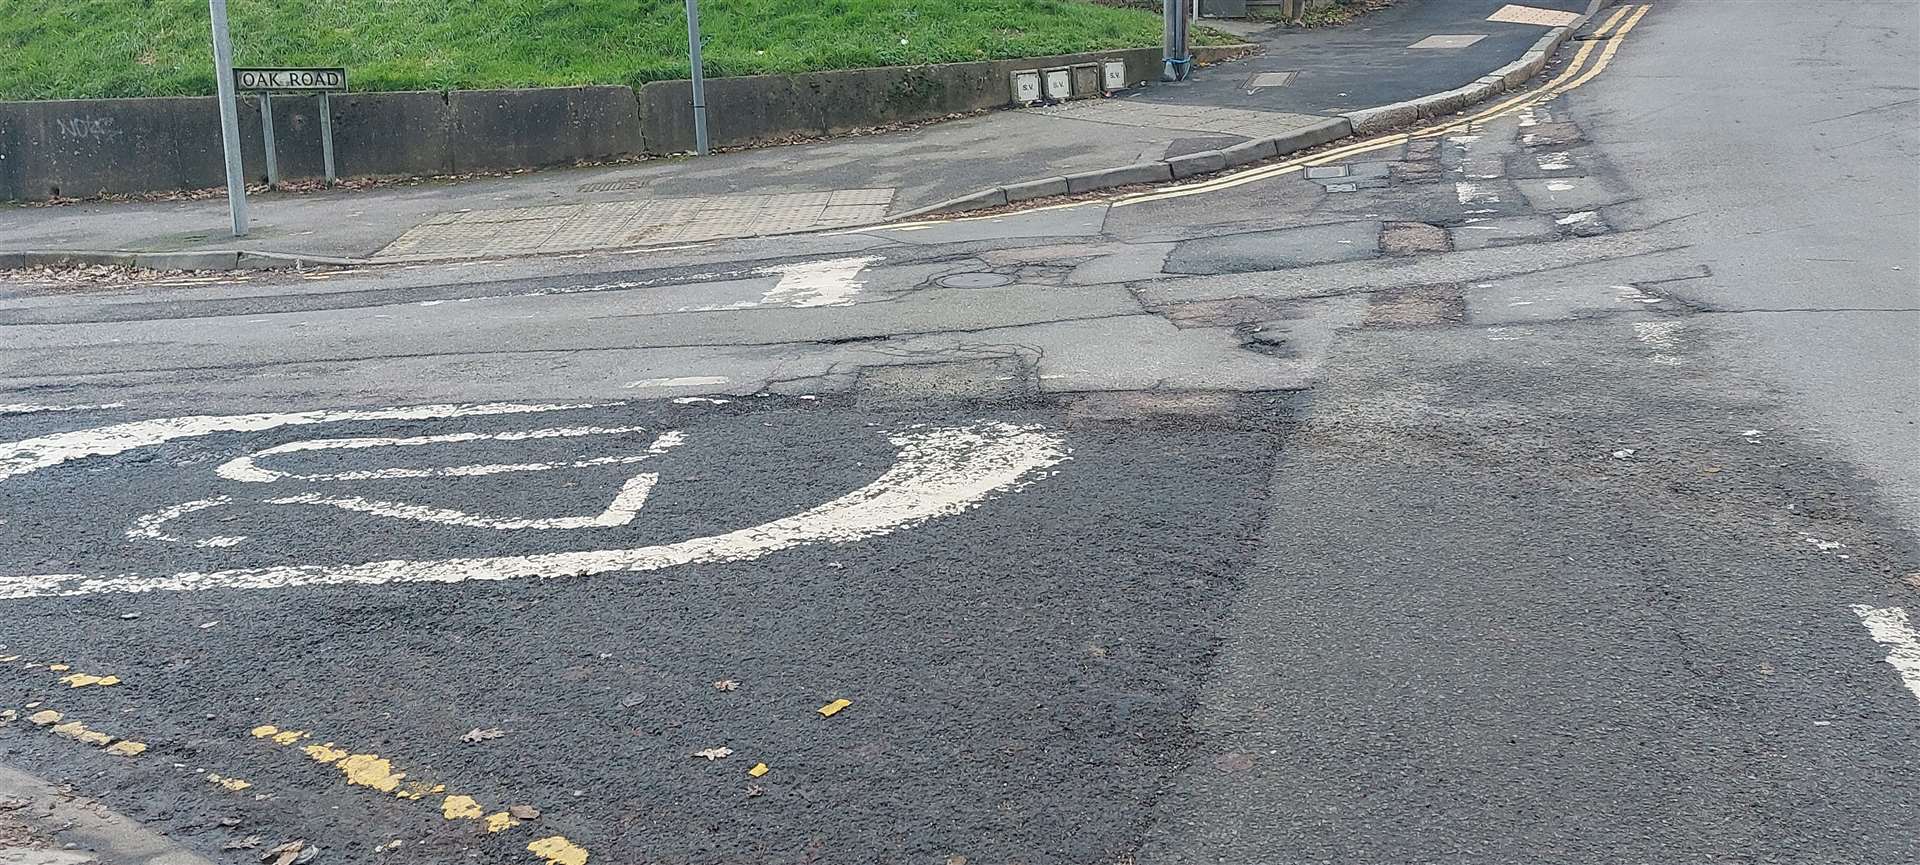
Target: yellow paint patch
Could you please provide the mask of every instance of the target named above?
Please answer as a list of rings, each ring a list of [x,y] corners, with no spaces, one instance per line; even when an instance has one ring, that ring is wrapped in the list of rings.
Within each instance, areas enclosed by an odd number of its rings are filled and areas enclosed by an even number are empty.
[[[483,810],[474,798],[463,795],[450,795],[445,798],[442,804],[442,813],[447,820],[474,819],[482,816]]]
[[[43,710],[32,715],[27,719],[32,723],[38,726],[47,726],[55,723],[61,720],[63,716],[60,712],[52,710]]]
[[[75,721],[55,725],[50,729],[54,733],[86,744],[97,745],[105,745],[112,741],[113,736],[90,729],[80,722]]]
[[[763,762],[757,764],[747,771],[751,777],[759,778],[767,774],[770,770],[769,766]]]
[[[111,745],[104,749],[106,753],[118,756],[131,757],[140,755],[148,750],[148,746],[143,743],[132,741],[124,740]]]
[[[542,858],[550,865],[585,865],[589,857],[588,851],[574,844],[562,836],[556,835],[534,841],[527,845],[528,851]]]
[[[317,762],[325,764],[331,764],[349,756],[349,752],[333,747],[331,742],[321,745],[309,745],[302,749],[307,756]]]
[[[108,687],[120,684],[122,680],[116,676],[99,676],[82,673],[76,673],[67,676],[61,677],[60,681],[66,684],[71,688],[78,688],[91,686]]]
[[[206,779],[211,783],[233,792],[238,792],[252,787],[251,783],[241,779],[223,776],[217,774],[209,773]]]
[[[306,731],[288,730],[279,732],[270,736],[274,742],[280,745],[291,745],[310,735]]]
[[[48,664],[48,669],[52,671],[61,672],[67,671],[71,669],[70,665],[64,664]]]
[[[371,754],[353,754],[335,764],[342,772],[350,784],[369,787],[387,793],[393,793],[405,777],[405,772],[395,772],[390,761]]]
[[[404,789],[396,791],[395,795],[399,798],[410,800],[419,800],[429,795],[445,792],[445,786],[436,784],[429,781],[412,782]]]
[[[844,699],[837,699],[819,708],[817,711],[822,717],[830,717],[845,709],[851,705],[851,700]]]
[[[251,729],[250,734],[257,738],[267,738],[272,736],[278,732],[278,728],[272,725],[262,725]]]
[[[484,820],[487,833],[497,833],[520,825],[520,821],[505,811],[487,815]]]

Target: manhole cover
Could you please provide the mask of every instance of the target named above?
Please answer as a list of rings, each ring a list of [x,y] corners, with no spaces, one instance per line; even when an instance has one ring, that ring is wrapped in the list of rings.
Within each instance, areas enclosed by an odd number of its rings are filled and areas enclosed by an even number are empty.
[[[944,287],[953,288],[983,288],[1003,286],[1013,282],[1012,277],[992,272],[972,272],[951,275],[937,279],[936,283]]]

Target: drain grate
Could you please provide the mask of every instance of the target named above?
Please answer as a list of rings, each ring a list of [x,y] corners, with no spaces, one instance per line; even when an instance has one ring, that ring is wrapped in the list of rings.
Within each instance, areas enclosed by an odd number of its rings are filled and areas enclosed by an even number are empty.
[[[583,184],[578,187],[578,192],[584,193],[622,191],[643,189],[647,186],[644,178],[623,178],[612,180],[595,182]]]

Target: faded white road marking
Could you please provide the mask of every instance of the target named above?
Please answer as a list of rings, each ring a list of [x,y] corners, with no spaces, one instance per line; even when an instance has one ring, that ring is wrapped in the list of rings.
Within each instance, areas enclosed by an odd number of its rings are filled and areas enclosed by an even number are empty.
[[[266,500],[271,505],[323,505],[395,519],[501,530],[564,530],[623,526],[629,524],[637,515],[658,479],[658,474],[642,473],[627,480],[610,504],[596,515],[548,518],[499,518],[444,508],[398,502],[379,501],[355,497],[329,497],[312,493]]]
[[[1618,299],[1623,302],[1637,302],[1645,304],[1656,304],[1662,302],[1662,298],[1647,294],[1636,286],[1630,285],[1616,285],[1611,287],[1615,290]]]
[[[0,443],[0,480],[83,458],[112,455],[168,441],[225,432],[256,432],[282,427],[365,420],[418,420],[531,413],[599,407],[607,403],[559,404],[449,404],[367,410],[328,410],[290,413],[264,413],[220,416],[210,415],[152,419],[47,435],[18,441]]]
[[[1636,338],[1656,351],[1650,358],[1651,362],[1663,365],[1678,365],[1683,362],[1678,356],[1668,353],[1679,350],[1680,345],[1677,335],[1683,323],[1671,321],[1659,321],[1655,322],[1637,322],[1633,324]]]
[[[117,402],[101,404],[63,405],[26,404],[0,404],[0,416],[61,412],[72,412],[105,410],[125,407],[125,403]]]
[[[298,565],[153,575],[131,574],[106,575],[64,574],[0,577],[0,598],[16,598],[159,591],[403,583],[440,583],[656,570],[688,563],[749,560],[806,544],[855,542],[972,509],[995,493],[1019,488],[1036,479],[1040,471],[1070,458],[1059,433],[1037,426],[985,422],[969,426],[909,430],[889,438],[899,451],[894,465],[868,485],[800,514],[722,534],[639,548],[495,557],[429,560],[392,560],[344,565]]]
[[[1592,220],[1597,214],[1593,211],[1582,211],[1569,214],[1556,220],[1556,224],[1564,226],[1581,224]]]
[[[1561,151],[1539,155],[1535,160],[1542,171],[1561,171],[1568,170],[1574,167],[1573,159],[1570,153]]]
[[[227,505],[233,500],[228,496],[219,496],[212,498],[188,501],[167,507],[136,518],[134,525],[125,532],[126,537],[133,540],[155,540],[167,542],[182,542],[181,538],[165,533],[161,528],[167,523],[187,514]]]
[[[865,284],[857,279],[859,273],[879,258],[869,256],[844,258],[763,268],[757,272],[780,274],[776,286],[763,297],[762,304],[799,307],[838,306],[852,305],[854,296]]]
[[[855,296],[865,284],[856,277],[869,265],[882,259],[872,256],[842,258],[765,267],[752,271],[758,275],[773,275],[778,277],[776,283],[757,300],[686,308],[681,312],[733,311],[769,307],[803,308],[853,305]]]
[[[401,447],[481,441],[517,441],[619,434],[645,431],[646,427],[572,427],[486,433],[464,433],[392,438],[366,437],[304,440],[282,444],[233,459],[216,468],[216,473],[231,480],[255,483],[268,483],[287,478],[308,481],[349,481],[385,479],[444,477],[473,477],[504,473],[547,471],[565,467],[578,468],[639,462],[672,449],[684,441],[684,435],[676,431],[663,432],[645,453],[592,458],[563,463],[482,464],[432,468],[405,468],[397,467],[333,473],[297,474],[260,468],[257,463],[258,458],[281,454],[321,450]]]
[[[1866,627],[1875,641],[1888,647],[1886,662],[1897,670],[1907,689],[1920,700],[1920,638],[1912,628],[1907,611],[1900,607],[1875,608],[1868,605],[1853,605],[1851,609]]]
[[[1497,193],[1486,190],[1478,184],[1458,181],[1455,185],[1458,199],[1461,204],[1499,203],[1500,199]]]
[[[732,400],[719,398],[701,397],[679,397],[671,400],[671,403],[685,405],[706,403],[704,404],[722,405],[729,404]]]
[[[654,378],[637,380],[626,383],[623,387],[627,389],[701,387],[725,385],[731,380],[724,376],[688,376],[690,377]]]

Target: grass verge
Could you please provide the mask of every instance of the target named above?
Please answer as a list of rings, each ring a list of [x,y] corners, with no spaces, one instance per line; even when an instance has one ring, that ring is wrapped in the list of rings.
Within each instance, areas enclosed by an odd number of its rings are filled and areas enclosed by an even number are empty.
[[[346,65],[354,90],[444,89],[639,83],[687,76],[685,24],[678,0],[229,0],[237,65]],[[717,76],[1007,58],[1158,45],[1161,19],[1152,13],[1073,0],[704,0],[702,7],[706,73]],[[0,100],[205,95],[214,91],[206,0],[0,0]],[[1195,28],[1197,41],[1225,41]]]

